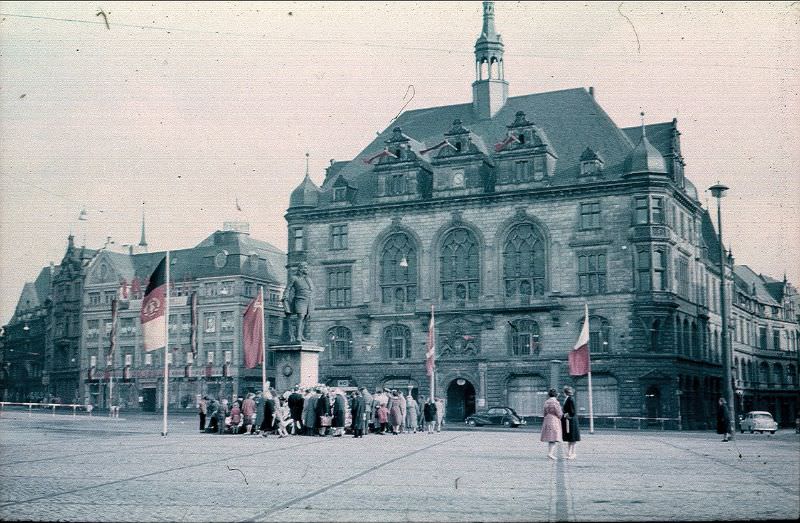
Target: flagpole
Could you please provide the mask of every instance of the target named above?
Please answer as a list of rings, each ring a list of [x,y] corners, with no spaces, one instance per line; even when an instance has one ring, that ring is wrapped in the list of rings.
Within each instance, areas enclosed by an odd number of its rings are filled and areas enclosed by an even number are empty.
[[[430,380],[431,400],[435,402],[435,376],[436,372],[435,361],[434,359],[434,363],[432,371],[430,375]],[[435,347],[435,329],[434,310],[434,306],[432,303],[431,308],[431,321],[432,339],[432,343]],[[433,357],[435,358],[435,351]]]
[[[163,398],[163,421],[162,436],[167,437],[168,415],[168,394],[169,372],[168,356],[169,354],[169,315],[170,293],[170,260],[169,251],[166,251],[166,266],[165,277],[166,291],[164,319],[165,319],[165,335],[164,358],[164,375]]]
[[[117,320],[116,316],[118,315],[116,301],[115,299],[112,303],[112,327],[110,343],[111,351],[111,363],[109,375],[109,416],[113,418],[113,362],[116,337],[116,331],[115,324]]]
[[[259,291],[261,307],[262,323],[261,342],[262,376],[262,395],[266,390],[266,342],[266,336],[265,327],[267,327],[267,322],[263,319],[265,314],[264,305],[263,286],[259,286]]]
[[[589,370],[588,375],[588,394],[589,416],[589,430],[590,434],[594,434],[594,418],[593,413],[592,390],[592,377],[591,370]]]

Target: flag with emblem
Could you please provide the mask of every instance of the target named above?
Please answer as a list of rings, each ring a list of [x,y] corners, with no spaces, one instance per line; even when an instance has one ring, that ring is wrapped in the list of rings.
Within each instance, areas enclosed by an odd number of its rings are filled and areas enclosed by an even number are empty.
[[[150,277],[141,306],[140,319],[142,330],[144,351],[149,352],[164,347],[166,343],[166,302],[168,298],[166,274],[166,255],[158,265]]]
[[[243,324],[243,342],[244,362],[246,368],[254,368],[263,361],[264,334],[264,315],[263,290],[259,286],[259,291],[257,295],[244,311]]]
[[[431,314],[428,332],[426,359],[426,370],[429,377],[433,376],[435,369],[435,329],[434,308],[432,304],[431,309]]]

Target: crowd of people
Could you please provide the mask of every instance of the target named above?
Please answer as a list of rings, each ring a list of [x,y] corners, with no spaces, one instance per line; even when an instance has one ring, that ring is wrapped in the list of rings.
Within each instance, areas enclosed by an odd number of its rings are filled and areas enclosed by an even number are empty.
[[[346,432],[356,439],[370,433],[383,435],[424,432],[428,433],[441,432],[444,421],[444,401],[440,398],[427,397],[421,405],[411,394],[403,395],[401,391],[379,388],[372,394],[364,387],[346,392],[342,389],[321,385],[303,389],[297,386],[280,394],[272,387],[260,393],[249,393],[245,396],[232,399],[203,396],[198,404],[199,428],[201,432],[221,434],[242,434],[284,437],[292,435],[343,437]]]

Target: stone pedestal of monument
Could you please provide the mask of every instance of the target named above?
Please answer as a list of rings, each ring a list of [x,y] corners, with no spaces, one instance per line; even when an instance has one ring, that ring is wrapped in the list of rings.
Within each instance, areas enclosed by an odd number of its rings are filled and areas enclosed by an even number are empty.
[[[270,350],[274,351],[275,356],[276,378],[275,389],[280,393],[298,384],[302,387],[309,387],[318,383],[319,355],[324,348],[312,342],[305,341],[271,346]]]

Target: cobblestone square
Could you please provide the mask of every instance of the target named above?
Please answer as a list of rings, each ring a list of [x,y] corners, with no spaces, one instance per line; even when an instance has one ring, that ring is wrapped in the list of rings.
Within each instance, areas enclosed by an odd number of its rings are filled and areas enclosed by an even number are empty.
[[[712,432],[597,431],[584,437],[575,460],[550,461],[535,429],[486,430],[455,427],[438,434],[373,435],[357,440],[350,438],[222,436],[197,433],[193,416],[173,416],[168,437],[160,437],[160,417],[142,415],[120,418],[56,416],[5,411],[0,418],[0,520],[117,521],[612,521],[797,519],[800,514],[800,437],[785,429],[774,435],[738,435],[734,443],[723,443]]]

